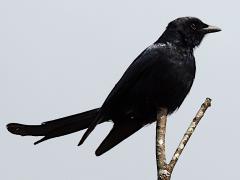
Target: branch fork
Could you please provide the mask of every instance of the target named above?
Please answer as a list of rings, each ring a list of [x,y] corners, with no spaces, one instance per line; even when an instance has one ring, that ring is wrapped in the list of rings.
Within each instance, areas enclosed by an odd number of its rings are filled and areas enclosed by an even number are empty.
[[[175,152],[170,162],[168,164],[166,161],[165,137],[166,133],[167,115],[167,109],[165,108],[160,108],[160,109],[157,115],[156,132],[156,154],[157,168],[158,180],[169,180],[171,179],[171,175],[174,168],[185,147],[191,136],[195,130],[198,124],[204,115],[206,111],[211,105],[211,100],[210,98],[206,98],[205,102],[203,103],[195,116],[186,131]]]

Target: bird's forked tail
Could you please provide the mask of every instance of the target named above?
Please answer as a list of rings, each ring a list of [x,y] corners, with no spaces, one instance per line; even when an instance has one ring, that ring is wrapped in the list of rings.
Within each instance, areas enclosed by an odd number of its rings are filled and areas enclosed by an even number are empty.
[[[43,141],[53,138],[66,135],[72,133],[88,128],[98,114],[99,108],[95,109],[91,110],[81,113],[69,116],[54,120],[45,122],[40,125],[27,125],[15,123],[11,123],[7,125],[7,127],[8,131],[14,134],[24,136],[44,136],[43,138],[33,144],[37,144]]]

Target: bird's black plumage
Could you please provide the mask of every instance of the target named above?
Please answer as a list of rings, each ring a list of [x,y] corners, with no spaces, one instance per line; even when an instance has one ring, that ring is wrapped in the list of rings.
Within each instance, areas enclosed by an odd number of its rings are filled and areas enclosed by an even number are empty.
[[[113,128],[97,150],[95,155],[100,155],[107,151],[146,125],[155,121],[157,116],[157,111],[162,107],[167,108],[169,114],[175,111],[180,106],[190,90],[194,80],[196,68],[195,65],[195,59],[193,53],[194,48],[200,44],[205,34],[220,31],[220,29],[206,24],[196,18],[188,17],[179,18],[169,23],[165,31],[158,40],[143,51],[133,62],[128,68],[122,77],[108,96],[101,108],[96,109],[86,112],[52,121],[46,122],[41,125],[25,125],[13,123],[7,125],[8,130],[15,134],[23,135],[44,136],[38,143],[51,138],[64,135],[84,129],[88,128],[80,142],[81,145],[97,124],[111,120],[114,124]]]

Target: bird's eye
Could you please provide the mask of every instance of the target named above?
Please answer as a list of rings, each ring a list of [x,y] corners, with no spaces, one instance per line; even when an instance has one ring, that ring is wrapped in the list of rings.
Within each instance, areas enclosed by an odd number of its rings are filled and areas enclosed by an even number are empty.
[[[191,28],[194,30],[196,30],[196,25],[195,24],[191,24]]]

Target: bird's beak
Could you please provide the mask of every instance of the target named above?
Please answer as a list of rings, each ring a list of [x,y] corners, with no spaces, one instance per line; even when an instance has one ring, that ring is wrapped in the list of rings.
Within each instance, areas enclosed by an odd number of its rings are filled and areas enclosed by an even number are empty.
[[[218,32],[222,30],[218,27],[209,25],[207,27],[202,29],[202,32],[206,33],[204,34],[211,33]]]

